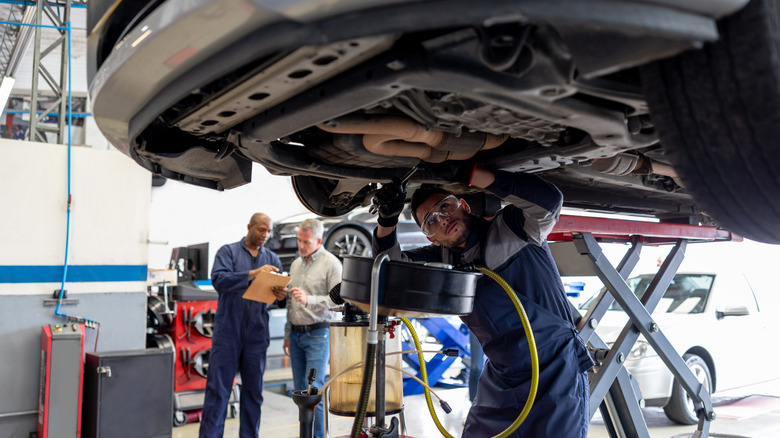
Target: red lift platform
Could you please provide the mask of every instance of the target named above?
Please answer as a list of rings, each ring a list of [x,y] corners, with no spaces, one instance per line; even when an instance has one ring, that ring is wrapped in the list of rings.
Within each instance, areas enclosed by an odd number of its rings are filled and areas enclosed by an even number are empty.
[[[699,419],[696,431],[691,436],[695,438],[708,436],[710,423],[715,417],[709,393],[693,374],[654,321],[651,315],[673,279],[683,259],[688,242],[742,241],[741,237],[730,232],[706,226],[562,215],[547,240],[559,266],[573,267],[581,275],[595,275],[604,283],[605,289],[594,301],[587,313],[578,320],[576,328],[588,347],[597,363],[590,375],[590,417],[599,408],[611,438],[650,438],[632,379],[622,365],[640,334],[644,336],[692,399]],[[674,245],[641,299],[636,297],[625,281],[637,263],[644,245]],[[594,331],[610,306],[615,300],[630,318],[614,344],[610,348]],[[599,243],[618,243],[631,244],[618,266],[612,266],[603,253]],[[579,310],[572,305],[573,314],[580,315]]]

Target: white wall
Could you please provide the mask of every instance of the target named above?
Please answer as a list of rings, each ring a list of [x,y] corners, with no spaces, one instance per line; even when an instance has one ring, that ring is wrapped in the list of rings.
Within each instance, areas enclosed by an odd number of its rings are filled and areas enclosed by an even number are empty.
[[[272,176],[262,165],[254,164],[251,184],[221,192],[169,180],[163,186],[152,188],[150,212],[149,257],[149,269],[167,269],[172,248],[205,242],[209,242],[209,274],[214,256],[221,245],[237,241],[246,235],[248,222],[252,214],[259,212],[267,213],[274,221],[306,211],[295,195],[289,177]]]
[[[148,257],[147,238],[149,231],[149,214],[151,175],[116,150],[96,150],[84,147],[73,147],[71,151],[71,207],[70,220],[69,265],[146,265]],[[3,213],[0,217],[0,266],[56,266],[64,263],[67,212],[68,148],[62,145],[0,139],[0,175],[3,183],[0,198]],[[54,285],[41,283],[7,284],[0,284],[0,293],[37,293],[54,291]],[[74,283],[70,288],[72,292],[108,292],[116,289],[103,283]],[[122,284],[119,290],[145,290],[145,280],[134,284]]]

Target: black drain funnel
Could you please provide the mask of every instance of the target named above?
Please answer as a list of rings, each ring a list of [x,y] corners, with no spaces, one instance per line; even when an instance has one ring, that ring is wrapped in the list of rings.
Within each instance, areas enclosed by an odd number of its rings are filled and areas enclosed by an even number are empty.
[[[378,297],[379,313],[383,315],[395,315],[412,312],[459,315],[468,314],[472,312],[477,281],[481,274],[473,272],[467,272],[455,269],[447,265],[438,264],[434,266],[400,261],[388,261],[382,265],[382,273],[379,278]],[[345,300],[366,305],[370,303],[371,276],[374,259],[355,256],[343,256],[343,272],[340,295]]]

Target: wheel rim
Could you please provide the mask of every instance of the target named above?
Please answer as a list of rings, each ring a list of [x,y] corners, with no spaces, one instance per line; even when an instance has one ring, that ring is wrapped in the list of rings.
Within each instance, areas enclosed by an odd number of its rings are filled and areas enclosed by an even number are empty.
[[[700,363],[689,363],[688,366],[694,375],[697,381],[705,387],[709,394],[711,391],[711,383],[708,374],[708,372],[704,365]],[[685,404],[688,411],[695,419],[696,417],[695,407],[693,400],[685,390]]]
[[[332,251],[340,255],[349,255],[368,256],[370,249],[360,236],[356,234],[348,234],[334,242]]]

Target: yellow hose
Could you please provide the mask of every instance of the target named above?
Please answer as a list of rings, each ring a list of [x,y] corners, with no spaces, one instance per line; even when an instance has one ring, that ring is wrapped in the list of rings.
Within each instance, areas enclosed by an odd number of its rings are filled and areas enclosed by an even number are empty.
[[[505,291],[514,305],[521,320],[528,342],[531,359],[532,374],[530,390],[524,407],[513,423],[507,429],[492,438],[506,438],[516,431],[526,419],[533,405],[538,387],[539,373],[538,354],[532,329],[526,313],[522,304],[509,284],[495,272],[483,266],[477,266],[478,270],[498,283]],[[421,352],[422,348],[415,330],[407,318],[400,318],[412,336],[418,356],[422,380],[428,385],[427,372],[424,358]],[[424,386],[424,391],[427,405],[432,418],[437,427],[445,438],[454,438],[442,426],[435,412],[429,390]]]
[[[413,339],[416,351],[417,349],[418,360],[420,367],[421,379],[428,385],[427,370],[422,352],[422,347],[416,332],[410,322],[407,318],[400,318],[409,331]],[[423,386],[426,402],[433,421],[439,430],[445,438],[455,438],[449,434],[441,423],[434,409],[430,393],[427,387]]]
[[[525,420],[529,413],[533,405],[538,387],[539,373],[538,354],[532,330],[526,313],[522,305],[509,284],[495,272],[483,266],[476,266],[480,272],[496,281],[505,291],[514,305],[521,319],[528,342],[531,359],[532,374],[531,385],[525,405],[523,409],[513,423],[504,431],[493,438],[505,438],[509,436],[519,428]]]

